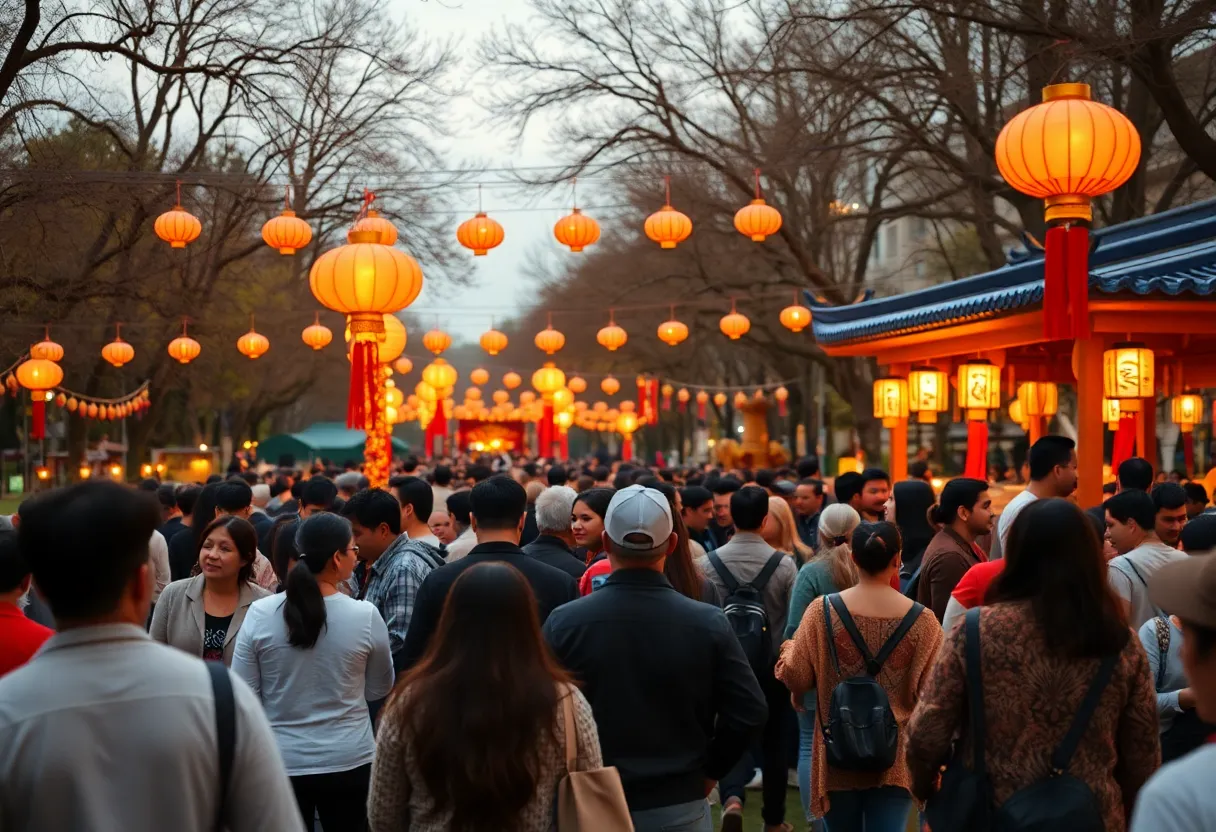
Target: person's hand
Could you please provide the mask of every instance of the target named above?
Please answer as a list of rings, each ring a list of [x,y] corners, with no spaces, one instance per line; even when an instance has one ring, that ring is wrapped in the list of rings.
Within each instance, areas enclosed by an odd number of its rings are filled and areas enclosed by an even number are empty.
[[[791,702],[792,706],[796,712],[805,713],[806,709],[803,705],[801,696],[791,693]]]
[[[705,778],[704,783],[704,790],[705,796],[707,799],[717,785],[717,781],[709,778]]]
[[[1196,706],[1196,698],[1192,689],[1189,687],[1179,690],[1178,697],[1179,707],[1184,710],[1193,710]]]

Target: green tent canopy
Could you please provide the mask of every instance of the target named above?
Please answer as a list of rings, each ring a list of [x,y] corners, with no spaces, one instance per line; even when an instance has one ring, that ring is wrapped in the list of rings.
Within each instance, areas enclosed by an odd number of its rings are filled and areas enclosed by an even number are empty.
[[[284,457],[290,457],[295,465],[323,458],[338,466],[349,460],[362,460],[366,436],[365,431],[348,429],[342,422],[323,422],[313,424],[301,432],[272,436],[258,444],[258,457],[271,464],[279,464]],[[395,454],[409,453],[409,445],[394,436],[391,443]]]

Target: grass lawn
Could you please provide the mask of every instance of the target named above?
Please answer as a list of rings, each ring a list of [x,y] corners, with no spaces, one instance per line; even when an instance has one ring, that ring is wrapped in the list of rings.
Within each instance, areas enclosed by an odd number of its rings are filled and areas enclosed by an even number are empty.
[[[21,496],[6,496],[0,498],[0,515],[10,515],[16,512],[18,507],[24,498]]]
[[[744,832],[764,832],[764,825],[761,816],[762,798],[759,791],[748,791],[744,812]],[[787,791],[786,810],[786,822],[792,823],[796,832],[806,832],[808,825],[802,816],[802,809],[797,788],[791,788]],[[715,824],[715,830],[719,828],[720,807],[716,805],[712,807]],[[914,813],[909,819],[907,832],[916,832],[916,817]],[[842,832],[860,832],[860,830],[845,830]]]

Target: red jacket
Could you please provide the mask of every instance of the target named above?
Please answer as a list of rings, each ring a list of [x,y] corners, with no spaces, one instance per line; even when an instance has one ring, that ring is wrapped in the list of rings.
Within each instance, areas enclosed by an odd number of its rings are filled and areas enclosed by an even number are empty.
[[[54,631],[27,618],[15,604],[0,603],[0,677],[27,662],[49,637],[53,635]]]

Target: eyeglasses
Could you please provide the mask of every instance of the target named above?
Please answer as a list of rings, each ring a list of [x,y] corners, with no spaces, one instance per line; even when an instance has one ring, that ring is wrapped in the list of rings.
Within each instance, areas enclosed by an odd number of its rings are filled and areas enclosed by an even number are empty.
[[[345,551],[350,551],[357,555],[359,554],[360,548],[358,545],[353,545]]]

